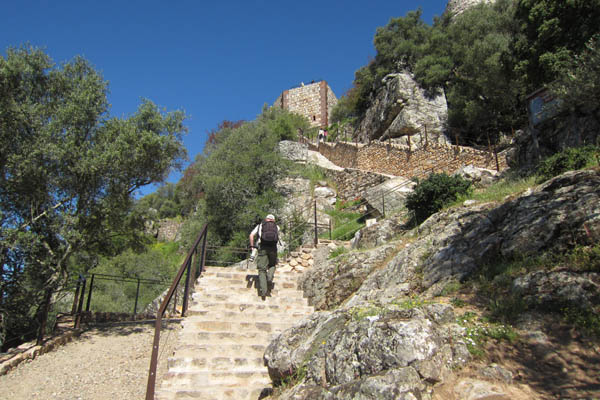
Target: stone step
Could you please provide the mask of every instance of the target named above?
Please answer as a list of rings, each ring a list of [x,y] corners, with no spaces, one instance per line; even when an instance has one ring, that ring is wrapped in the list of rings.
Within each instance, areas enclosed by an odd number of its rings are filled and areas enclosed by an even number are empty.
[[[249,343],[235,344],[220,344],[204,343],[198,344],[178,345],[175,350],[176,356],[185,358],[202,357],[210,357],[214,356],[223,357],[237,357],[241,355],[249,358],[253,358],[257,357],[262,359],[262,358],[266,349],[266,344],[253,344]]]
[[[244,371],[249,368],[264,369],[264,361],[262,355],[253,357],[247,356],[240,354],[240,356],[227,357],[223,356],[199,357],[170,357],[168,360],[169,371],[174,372],[212,371],[228,371],[232,372],[239,371]]]
[[[260,368],[249,368],[245,370],[231,371],[187,371],[167,372],[163,385],[164,388],[192,389],[206,385],[225,385],[231,387],[241,387],[249,385],[263,386],[265,387],[270,386],[271,382],[266,367]]]
[[[291,320],[295,321],[300,320],[312,312],[304,310],[297,311],[293,309],[288,310],[256,309],[231,310],[223,309],[214,308],[210,309],[189,311],[187,315],[191,320],[192,316],[196,320],[212,321],[213,320],[222,321],[241,322],[248,321],[265,322],[285,320]]]
[[[200,285],[196,285],[195,290],[196,293],[242,293],[251,292],[256,293],[258,289],[258,282],[250,281],[252,282],[244,283],[240,282],[228,284],[218,284],[214,285],[210,282],[204,282]],[[302,293],[293,287],[289,287],[291,283],[274,282],[274,287],[271,292],[274,295],[284,295],[282,296],[292,295],[296,297],[302,297]]]
[[[269,302],[265,301],[255,302],[230,302],[224,301],[212,302],[204,299],[191,303],[187,313],[188,316],[198,315],[202,315],[207,312],[226,311],[247,313],[245,312],[260,313],[274,313],[272,314],[286,313],[291,314],[297,312],[307,315],[315,311],[312,306],[302,306],[298,304],[280,304],[276,302]]]
[[[242,331],[246,333],[259,332],[268,332],[266,333],[280,332],[292,325],[292,321],[291,317],[288,321],[266,322],[256,322],[252,321],[248,322],[222,321],[208,320],[209,321],[194,319],[195,317],[184,318],[182,322],[182,326],[188,333],[203,332],[238,332]]]
[[[254,270],[248,270],[244,271],[238,270],[228,270],[220,271],[208,270],[203,272],[197,280],[197,284],[205,280],[212,280],[217,279],[242,281],[244,282],[254,278],[258,277],[258,272],[255,268]],[[283,282],[290,282],[295,283],[299,277],[297,272],[282,270],[277,267],[274,277],[275,281],[279,280]]]
[[[179,343],[185,345],[199,343],[224,344],[258,343],[268,343],[280,333],[276,331],[272,332],[261,331],[247,332],[237,332],[225,331],[223,332],[187,332],[179,337]]]
[[[219,385],[204,385],[193,389],[185,390],[178,389],[176,390],[170,390],[162,389],[158,391],[155,396],[156,400],[174,400],[187,399],[216,400],[256,400],[263,397],[262,393],[270,393],[271,387],[260,384],[240,387],[235,387]]]
[[[216,288],[220,289],[225,288],[229,289],[234,288],[248,288],[255,287],[258,283],[258,275],[252,274],[248,274],[243,279],[237,278],[220,278],[213,276],[204,276],[199,278],[196,283],[196,289],[201,288],[203,289]],[[288,280],[275,276],[274,281],[276,288],[283,289],[298,290],[299,288],[296,280]]]
[[[267,296],[264,300],[258,295],[256,290],[252,291],[232,291],[228,292],[227,291],[219,292],[208,292],[196,291],[192,296],[192,307],[196,304],[223,302],[228,303],[232,302],[245,303],[255,303],[265,302],[268,304],[272,303],[285,304],[292,304],[304,306],[308,304],[307,299],[304,298],[302,292],[293,292],[287,293],[283,296],[276,296],[275,292],[271,297]]]

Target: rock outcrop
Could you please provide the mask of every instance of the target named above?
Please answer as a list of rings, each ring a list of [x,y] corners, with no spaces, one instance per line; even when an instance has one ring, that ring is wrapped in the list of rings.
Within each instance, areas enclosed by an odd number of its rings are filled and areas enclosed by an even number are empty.
[[[267,347],[264,358],[272,380],[278,382],[290,375],[302,376],[302,383],[283,395],[279,399],[353,399],[357,398],[374,399],[418,399],[427,391],[428,382],[439,382],[455,365],[465,363],[471,357],[464,342],[453,340],[454,331],[460,329],[454,322],[454,315],[450,305],[433,304],[408,310],[392,306],[375,312],[358,310],[354,314],[342,311],[316,313],[293,328],[286,331]]]
[[[301,285],[310,303],[319,311],[279,336],[267,347],[264,357],[273,383],[289,382],[278,399],[346,399],[351,398],[404,399],[469,398],[484,393],[490,398],[511,398],[523,388],[512,385],[512,372],[494,364],[484,367],[477,379],[461,379],[451,389],[452,397],[436,396],[435,390],[458,367],[465,366],[470,358],[468,332],[458,323],[453,306],[439,301],[437,296],[451,283],[469,278],[493,261],[525,258],[551,252],[562,253],[578,245],[596,243],[600,238],[600,169],[590,169],[563,174],[500,204],[490,203],[456,207],[433,215],[417,229],[409,232],[400,224],[377,224],[365,230],[384,229],[387,243],[374,248],[344,254],[330,260],[320,260],[303,279]],[[583,273],[550,270],[529,272],[513,278],[511,289],[534,308],[545,304],[566,302],[597,309],[599,302],[600,273],[588,270]],[[529,394],[515,398],[536,398]]]
[[[384,84],[379,90],[358,129],[358,137],[361,142],[368,142],[372,140],[382,140],[392,139],[395,143],[406,144],[410,141],[413,148],[417,148],[420,144],[431,143],[450,143],[444,134],[447,118],[447,106],[445,96],[443,92],[428,94],[421,88],[409,72],[405,71],[400,73],[389,74],[384,79]]]

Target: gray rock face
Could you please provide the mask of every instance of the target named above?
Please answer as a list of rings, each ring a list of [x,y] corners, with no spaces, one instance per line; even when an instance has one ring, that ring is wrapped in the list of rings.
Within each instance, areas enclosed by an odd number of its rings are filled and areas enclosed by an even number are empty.
[[[548,251],[563,252],[575,243],[590,243],[590,232],[600,232],[600,171],[587,170],[567,173],[548,181],[531,191],[501,205],[481,204],[456,208],[434,214],[420,226],[418,239],[397,254],[387,266],[371,274],[352,298],[348,300],[348,304],[355,305],[363,304],[370,299],[392,299],[400,293],[408,293],[412,284],[419,280],[422,289],[430,296],[439,294],[449,280],[463,280],[488,261],[533,255]]]
[[[320,263],[315,263],[310,273],[304,275],[299,283],[309,301],[317,310],[333,309],[355,292],[369,274],[387,257],[395,250],[393,244],[362,252],[355,252],[341,255],[333,259]]]
[[[302,286],[310,300],[319,309],[336,311],[319,311],[295,327],[284,332],[270,344],[265,353],[265,361],[275,383],[292,376],[298,376],[301,383],[282,395],[282,399],[428,398],[433,383],[443,382],[450,369],[467,361],[470,357],[463,340],[464,329],[455,324],[452,306],[445,304],[427,304],[407,309],[402,301],[416,292],[426,300],[438,295],[450,280],[461,280],[475,272],[489,261],[531,256],[550,251],[563,252],[578,244],[596,243],[600,234],[600,170],[584,170],[566,173],[501,204],[477,204],[450,209],[433,215],[421,225],[413,237],[406,235],[400,240],[369,250],[349,253],[327,261],[321,259],[304,279]],[[600,301],[598,273],[578,273],[553,270],[533,272],[513,281],[514,290],[532,301],[550,302],[563,300],[596,307]],[[511,398],[496,385],[475,380],[461,382],[455,389],[456,398]],[[509,372],[492,366],[485,373],[501,384],[512,380]]]
[[[301,324],[285,332],[269,345],[264,356],[271,378],[276,382],[301,370],[305,375],[300,397],[282,397],[289,398],[326,399],[371,398],[391,399],[406,398],[421,398],[427,387],[426,381],[431,383],[438,382],[453,366],[462,364],[470,358],[464,342],[453,338],[445,318],[436,320],[425,308],[397,309],[392,308],[381,309],[379,314],[363,318],[345,311],[321,312],[315,314]],[[450,305],[437,305],[447,311],[438,310],[437,315],[449,314],[454,320]],[[309,393],[314,397],[304,397]]]
[[[592,272],[578,273],[571,271],[537,271],[516,279],[513,283],[513,290],[521,295],[526,302],[530,304],[539,305],[550,304],[558,302],[565,302],[575,304],[584,309],[590,309],[595,305],[600,303],[600,274]]]
[[[421,143],[425,144],[425,139],[421,137],[427,131],[427,143],[437,142],[442,143],[448,143],[447,138],[443,134],[447,120],[447,108],[445,96],[442,92],[432,97],[428,96],[418,85],[408,71],[389,75],[384,78],[384,85],[379,91],[376,97],[361,123],[358,130],[358,137],[363,143],[372,140],[386,140],[390,138],[399,138],[395,142],[407,144],[408,138],[401,139],[401,137],[409,135],[413,148]]]
[[[365,227],[357,232],[352,242],[352,247],[358,249],[373,248],[389,242],[400,232],[402,231],[402,222],[396,218],[386,218],[388,219],[381,220],[370,226]]]
[[[306,162],[308,157],[308,148],[306,144],[302,144],[297,142],[289,141],[280,141],[279,144],[279,152],[281,156],[292,161],[301,162]]]
[[[556,153],[558,150],[570,147],[576,147],[586,144],[593,144],[597,143],[600,137],[600,124],[599,120],[596,116],[584,115],[572,115],[549,121],[536,128],[535,141],[533,132],[529,129],[523,130],[518,130],[512,140],[511,146],[507,155],[507,160],[511,168],[530,169],[534,167],[539,160]]]

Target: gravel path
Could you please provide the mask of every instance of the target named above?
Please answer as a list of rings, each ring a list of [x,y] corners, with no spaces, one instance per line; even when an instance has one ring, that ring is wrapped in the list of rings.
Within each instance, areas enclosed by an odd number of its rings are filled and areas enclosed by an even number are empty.
[[[21,363],[7,374],[0,377],[0,397],[4,399],[17,400],[42,399],[71,400],[128,400],[145,399],[145,394],[155,325],[146,323],[122,324],[90,329],[82,333],[80,337],[50,352],[37,357],[33,360]],[[161,378],[167,369],[167,360],[173,353],[180,327],[179,322],[171,322],[162,329],[156,387],[159,388]]]

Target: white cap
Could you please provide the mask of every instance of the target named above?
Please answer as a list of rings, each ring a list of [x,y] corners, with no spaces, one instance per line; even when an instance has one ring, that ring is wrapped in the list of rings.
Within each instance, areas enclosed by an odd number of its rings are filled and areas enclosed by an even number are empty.
[[[265,219],[268,220],[275,220],[275,219],[274,215],[270,214],[268,215],[267,215]]]

